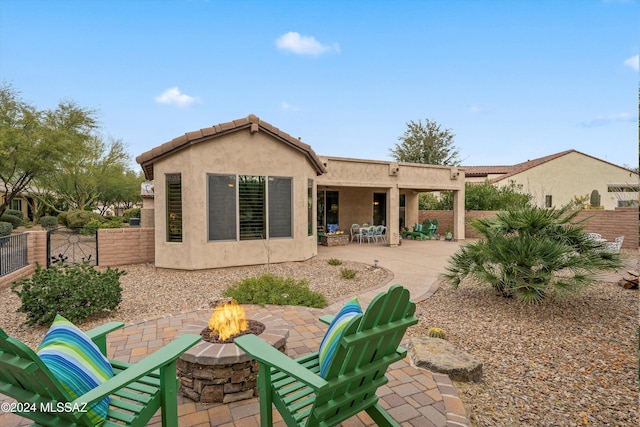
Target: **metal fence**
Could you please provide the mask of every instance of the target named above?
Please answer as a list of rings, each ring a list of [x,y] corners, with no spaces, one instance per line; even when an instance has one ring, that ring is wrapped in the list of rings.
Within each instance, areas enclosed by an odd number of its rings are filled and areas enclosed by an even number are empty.
[[[28,265],[27,244],[27,234],[23,233],[2,237],[0,237],[0,277],[1,277],[18,270]]]
[[[64,227],[60,227],[53,230],[49,230],[47,234],[47,267],[55,263],[77,264],[86,262],[93,266],[98,266],[98,248],[97,233],[95,229],[83,228],[78,228],[72,229]]]

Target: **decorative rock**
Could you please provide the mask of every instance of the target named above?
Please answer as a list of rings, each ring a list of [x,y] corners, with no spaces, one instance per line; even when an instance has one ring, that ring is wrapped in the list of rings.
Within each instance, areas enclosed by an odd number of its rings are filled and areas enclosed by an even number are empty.
[[[426,338],[411,337],[409,347],[411,357],[415,365],[436,372],[446,374],[453,380],[467,382],[471,381],[478,382],[482,379],[482,363],[467,353],[457,349],[451,344],[443,339],[424,337]]]

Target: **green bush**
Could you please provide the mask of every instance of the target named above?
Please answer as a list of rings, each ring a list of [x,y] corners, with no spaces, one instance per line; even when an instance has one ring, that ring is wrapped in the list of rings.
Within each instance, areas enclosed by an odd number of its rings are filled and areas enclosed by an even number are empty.
[[[5,222],[0,222],[0,237],[2,237],[7,236],[11,234],[13,229],[13,225],[11,223]]]
[[[141,216],[141,209],[139,208],[132,208],[124,211],[123,216],[123,218],[124,222],[128,222],[130,218],[140,218]]]
[[[264,274],[258,277],[253,277],[247,278],[225,290],[224,296],[234,298],[239,304],[256,304],[263,305],[267,304],[282,305],[291,305],[322,308],[327,306],[327,299],[320,293],[311,291],[306,280],[296,281],[290,278],[287,279],[269,274]]]
[[[12,209],[8,209],[6,210],[5,210],[4,214],[12,215],[17,217],[21,219],[19,220],[23,220],[24,219],[24,215],[22,211],[20,210]]]
[[[90,223],[93,220],[97,221],[101,224],[107,220],[98,213],[87,211],[76,210],[67,212],[66,219],[65,218],[66,224],[69,228],[78,228],[83,227]]]
[[[59,224],[61,224],[67,227],[69,226],[67,221],[68,211],[64,211],[66,212],[60,212],[57,216]]]
[[[126,272],[122,270],[108,268],[103,271],[98,271],[87,263],[72,265],[63,265],[59,267],[54,266],[44,269],[37,263],[35,273],[30,277],[12,283],[12,291],[20,297],[21,305],[17,311],[27,314],[27,324],[31,325],[35,324],[46,325],[50,324],[58,312],[72,322],[77,322],[93,316],[117,309],[120,302],[122,289],[119,280]]]
[[[327,261],[328,264],[334,266],[341,265],[342,263],[342,261],[338,259],[334,258],[332,258]]]
[[[5,222],[11,223],[13,227],[14,230],[22,225],[22,219],[19,217],[5,213],[1,216],[0,217],[0,221]]]
[[[341,269],[341,277],[344,279],[348,280],[352,279],[356,277],[357,273],[355,270],[349,269],[343,268],[345,269]]]
[[[500,212],[495,216],[474,221],[470,224],[481,236],[480,241],[465,244],[450,258],[446,273],[441,277],[457,288],[465,277],[469,277],[474,283],[489,284],[505,297],[514,297],[523,302],[538,303],[550,294],[565,295],[596,282],[600,271],[615,271],[623,266],[618,254],[604,252],[604,244],[589,238],[584,231],[585,220],[580,221],[576,219],[578,212],[568,213],[568,206],[557,210],[529,206]]]
[[[58,219],[57,217],[49,216],[44,216],[39,219],[39,224],[46,229],[52,229],[57,227],[58,225]]]

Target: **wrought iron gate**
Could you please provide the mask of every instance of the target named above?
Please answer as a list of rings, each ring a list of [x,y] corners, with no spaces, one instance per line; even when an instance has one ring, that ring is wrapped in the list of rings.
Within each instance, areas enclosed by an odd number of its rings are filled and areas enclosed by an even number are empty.
[[[63,227],[58,228],[47,232],[47,267],[53,264],[58,263],[79,264],[77,263],[87,262],[91,265],[98,266],[98,235],[95,229],[82,228],[74,229]]]

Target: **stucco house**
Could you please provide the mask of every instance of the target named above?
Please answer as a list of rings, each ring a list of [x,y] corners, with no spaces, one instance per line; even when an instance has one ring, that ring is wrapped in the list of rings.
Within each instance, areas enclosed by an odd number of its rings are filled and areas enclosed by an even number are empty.
[[[512,181],[522,186],[522,191],[532,195],[536,204],[542,207],[559,207],[570,202],[576,197],[590,196],[594,190],[598,192],[601,206],[608,210],[631,205],[638,202],[639,177],[637,172],[575,150],[568,150],[551,155],[509,166],[464,166],[466,182],[479,183],[488,180],[495,185],[506,185]]]
[[[143,194],[142,226],[155,226],[155,262],[158,267],[191,270],[279,262],[308,260],[317,254],[317,233],[319,228],[334,224],[347,233],[352,223],[385,224],[388,228],[388,246],[397,246],[400,240],[399,232],[401,224],[412,224],[418,221],[418,193],[426,191],[454,191],[454,239],[464,240],[464,168],[436,166],[325,156],[318,156],[310,146],[253,115],[243,118],[187,133],[140,155],[136,159],[143,169],[147,179],[154,182],[153,193]]]

